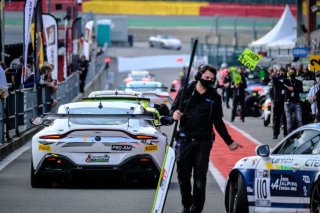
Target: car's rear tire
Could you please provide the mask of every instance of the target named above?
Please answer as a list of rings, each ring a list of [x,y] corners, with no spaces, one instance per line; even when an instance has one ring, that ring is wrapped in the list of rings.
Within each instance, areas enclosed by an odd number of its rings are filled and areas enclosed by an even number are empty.
[[[41,176],[35,174],[35,171],[33,167],[33,163],[31,161],[31,186],[34,188],[47,188],[52,186],[52,182],[48,180],[43,177],[39,177]]]
[[[316,213],[320,212],[320,181],[317,181],[314,186],[310,197],[310,212],[312,213]]]
[[[264,122],[264,126],[268,126],[270,123],[270,117],[269,115],[267,119],[264,118],[263,120]]]
[[[228,213],[248,213],[248,204],[246,188],[243,178],[240,174],[229,180],[227,189],[228,191],[228,195],[226,198],[228,202],[226,202],[226,209]]]
[[[149,42],[149,45],[152,49],[154,46],[152,42]]]

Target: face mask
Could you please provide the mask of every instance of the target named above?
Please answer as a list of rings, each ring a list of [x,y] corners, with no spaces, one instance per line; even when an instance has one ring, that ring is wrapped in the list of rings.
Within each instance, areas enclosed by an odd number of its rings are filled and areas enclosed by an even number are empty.
[[[203,87],[207,88],[207,89],[212,87],[214,83],[214,81],[202,79],[200,79],[200,81]]]

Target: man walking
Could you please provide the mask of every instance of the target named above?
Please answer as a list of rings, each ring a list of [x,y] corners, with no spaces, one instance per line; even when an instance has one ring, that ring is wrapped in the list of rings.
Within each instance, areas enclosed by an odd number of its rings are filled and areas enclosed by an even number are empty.
[[[210,151],[215,137],[212,130],[213,125],[229,147],[230,150],[235,150],[241,146],[232,139],[229,134],[222,119],[222,106],[221,97],[212,86],[216,79],[216,69],[209,65],[203,65],[198,68],[198,71],[195,76],[195,81],[188,85],[184,90],[180,90],[172,106],[171,111],[174,120],[180,120],[180,124],[176,139],[176,157],[178,178],[182,199],[183,213],[198,213],[202,212],[205,200],[205,194],[206,180]],[[190,181],[193,171],[193,191]]]

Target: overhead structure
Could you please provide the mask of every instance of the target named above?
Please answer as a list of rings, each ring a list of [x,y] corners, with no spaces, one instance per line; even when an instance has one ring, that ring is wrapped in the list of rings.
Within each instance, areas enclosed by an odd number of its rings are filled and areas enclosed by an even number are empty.
[[[294,47],[295,46],[295,42],[297,38],[297,23],[296,19],[292,14],[288,5],[286,5],[283,13],[276,25],[269,32],[259,39],[249,44],[249,47],[255,49],[255,48],[262,49],[276,48],[279,49],[290,49]]]

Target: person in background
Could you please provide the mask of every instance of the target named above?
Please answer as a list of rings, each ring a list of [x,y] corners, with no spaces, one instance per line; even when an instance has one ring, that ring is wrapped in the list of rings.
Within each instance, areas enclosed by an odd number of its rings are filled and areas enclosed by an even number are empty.
[[[174,102],[170,111],[176,121],[180,120],[180,124],[176,139],[176,156],[178,180],[182,199],[183,213],[201,213],[203,209],[205,201],[206,181],[208,166],[210,152],[215,136],[212,130],[213,125],[228,146],[230,150],[235,150],[242,146],[234,141],[229,134],[222,119],[222,106],[221,97],[213,87],[216,79],[216,69],[209,65],[200,65],[194,81],[187,86],[187,88],[179,90],[177,97]],[[191,178],[193,173],[193,189],[192,191]]]
[[[224,79],[227,74],[228,67],[227,63],[222,63],[221,66],[220,70],[219,70],[217,75],[218,83],[218,88],[221,88],[222,92],[221,94],[223,102],[225,101],[225,90],[226,92],[224,85]]]
[[[289,134],[293,129],[292,128],[292,115],[294,111],[298,127],[302,126],[302,115],[300,101],[300,95],[303,91],[302,81],[296,79],[296,72],[295,68],[291,67],[289,72],[289,76],[290,78],[285,80],[284,83],[285,88],[286,86],[285,95],[285,105],[284,107],[286,116],[287,124],[287,130]]]
[[[44,76],[44,82],[47,87],[50,88],[51,100],[50,98],[51,104],[51,108],[55,106],[57,103],[58,102],[56,98],[55,97],[56,91],[57,93],[58,87],[57,80],[52,78],[52,73],[54,69],[54,65],[53,64],[49,64],[49,65],[45,67],[46,73]]]
[[[9,89],[8,87],[9,91],[13,91],[11,90],[15,87],[13,86],[15,81],[14,75],[14,71],[13,70],[8,68],[3,61],[0,61],[0,65],[4,71],[5,73],[7,83],[9,87]]]
[[[234,81],[232,86],[233,90],[233,105],[232,109],[231,122],[233,122],[236,116],[237,112],[238,105],[240,105],[240,117],[242,122],[245,122],[245,88],[247,88],[246,80],[245,75],[242,68],[238,68],[238,71],[241,76],[241,80],[240,83],[234,83]]]
[[[312,72],[306,67],[303,71],[303,73],[301,75],[302,80],[314,80],[314,73]]]
[[[311,111],[315,122],[319,122],[320,120],[320,116],[319,109],[317,105],[319,105],[316,103],[320,102],[319,98],[316,98],[319,96],[320,80],[320,73],[319,70],[316,74],[315,79],[316,77],[316,84],[310,88],[309,92],[307,97],[309,102],[311,103]]]
[[[277,139],[280,132],[281,123],[284,125],[283,134],[285,137],[287,134],[286,117],[285,115],[284,108],[285,92],[286,88],[283,83],[287,78],[287,73],[285,69],[281,67],[278,74],[273,73],[271,77],[272,81],[272,88],[270,91],[270,97],[273,103],[273,117],[274,121],[273,132],[273,139]]]
[[[84,93],[85,81],[87,76],[89,64],[88,59],[87,61],[85,57],[83,54],[80,58],[79,65],[79,69],[78,71],[80,75],[80,93]]]
[[[225,95],[225,103],[227,108],[230,108],[229,103],[229,101],[232,97],[232,91],[233,93],[232,86],[232,79],[230,70],[227,70],[227,73],[224,79]]]

